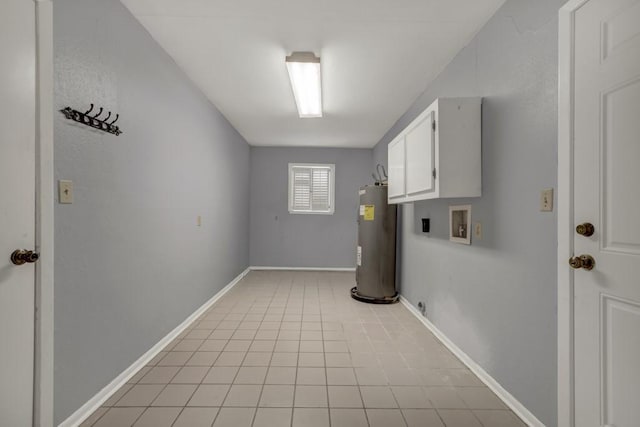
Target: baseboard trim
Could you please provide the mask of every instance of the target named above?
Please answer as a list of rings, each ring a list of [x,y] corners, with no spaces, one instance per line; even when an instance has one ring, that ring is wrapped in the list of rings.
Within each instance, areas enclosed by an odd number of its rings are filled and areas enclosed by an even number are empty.
[[[504,388],[480,366],[454,343],[430,321],[420,313],[420,311],[415,307],[404,297],[400,296],[401,303],[454,354],[490,389],[517,415],[530,427],[545,427],[543,423],[535,417],[532,413]]]
[[[245,277],[252,268],[248,267],[217,293],[194,312],[179,325],[175,329],[170,332],[125,370],[59,425],[59,427],[74,427],[78,426],[96,410],[110,397],[143,367],[151,360],[167,345],[185,330],[195,319],[201,315]]]
[[[347,272],[351,272],[355,271],[355,267],[290,267],[268,266],[251,266],[249,270],[260,271],[284,271],[288,270],[299,271],[326,271]]]

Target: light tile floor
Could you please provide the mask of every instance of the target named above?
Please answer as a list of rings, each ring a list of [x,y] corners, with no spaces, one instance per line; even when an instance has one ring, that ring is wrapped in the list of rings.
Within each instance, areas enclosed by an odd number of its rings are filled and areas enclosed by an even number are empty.
[[[130,426],[207,426],[378,427],[414,426],[453,427],[523,427],[523,423],[453,355],[401,304],[373,306],[350,299],[349,290],[354,284],[354,273],[328,272],[253,271],[143,368],[86,420],[83,426],[109,427]]]

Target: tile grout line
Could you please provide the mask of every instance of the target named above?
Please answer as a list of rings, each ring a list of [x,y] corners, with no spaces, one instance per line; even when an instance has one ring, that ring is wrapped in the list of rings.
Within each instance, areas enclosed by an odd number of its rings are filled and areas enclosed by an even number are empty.
[[[225,342],[225,347],[223,347],[214,361],[207,371],[207,372],[202,378],[198,384],[194,392],[187,401],[184,406],[183,410],[188,407],[189,403],[195,394],[200,388],[203,384],[204,379],[207,377],[215,365],[215,363],[218,359],[224,350],[229,340],[228,339],[226,344]],[[222,407],[219,407],[216,414],[210,424],[213,425],[219,414]],[[215,303],[207,312],[206,314],[209,314],[214,311]],[[216,325],[217,327],[226,316]],[[213,335],[213,331],[209,336]],[[221,403],[221,405],[224,401],[224,398]],[[203,344],[198,348],[201,348],[204,343]],[[217,328],[213,330],[215,331],[217,329]],[[176,418],[176,422],[177,420],[179,418]],[[226,393],[225,396],[226,399]],[[174,423],[175,425],[175,420]]]
[[[224,350],[231,340],[233,334],[231,334],[225,345],[221,350],[219,354],[213,362],[211,366],[201,380],[196,389],[185,405],[187,407],[189,403],[199,388],[204,384],[203,381],[215,366],[215,362],[217,361],[224,351]],[[220,414],[222,410],[225,401],[231,389],[231,384],[229,387],[225,394],[225,395],[220,404],[221,405],[218,409],[214,418],[211,425],[215,424],[215,422]],[[218,324],[225,320],[230,313],[227,313],[223,318]],[[215,305],[209,310],[214,311]],[[239,369],[234,378],[238,375]],[[198,348],[201,348],[204,343],[203,344]],[[212,332],[209,337],[214,333]],[[235,328],[234,331],[235,333]],[[233,384],[233,379],[232,382]],[[215,384],[218,385],[220,384]]]
[[[290,426],[293,427],[294,418],[295,414],[295,407],[297,390],[298,370],[298,361],[299,357],[300,341],[298,341],[298,350],[296,356],[296,362],[294,380],[294,394],[292,404],[291,417],[290,422]],[[290,291],[287,297],[287,303],[285,307],[285,311],[289,303],[289,299],[291,298],[291,288],[293,287],[293,283],[290,283]]]
[[[352,339],[366,338],[376,362],[373,368],[385,372],[385,368],[393,368],[393,359],[380,345],[386,341],[388,345],[395,343],[418,346],[418,354],[430,350],[420,343],[421,335],[417,335],[415,328],[405,324],[408,318],[396,310],[377,311],[370,308],[352,310],[341,312],[344,305],[331,306],[340,298],[338,284],[331,280],[320,281],[321,274],[274,275],[276,280],[267,280],[267,286],[260,292],[261,280],[247,280],[242,291],[231,292],[190,324],[176,339],[162,350],[162,356],[155,363],[142,367],[148,369],[136,383],[126,383],[121,387],[130,386],[111,406],[103,407],[104,411],[93,423],[98,423],[110,410],[120,408],[117,404],[137,385],[163,385],[147,405],[139,407],[143,410],[136,419],[136,423],[151,408],[156,408],[153,404],[171,385],[188,384],[195,384],[195,388],[177,413],[173,423],[174,425],[187,408],[189,403],[200,386],[204,385],[204,380],[216,366],[215,364],[228,345],[232,343],[235,334],[237,341],[245,338],[241,335],[236,335],[239,331],[253,331],[252,337],[249,341],[249,348],[245,351],[213,421],[215,423],[242,369],[250,367],[245,365],[253,347],[259,341],[274,341],[266,367],[266,372],[261,384],[257,384],[260,388],[252,419],[255,423],[266,384],[266,379],[272,364],[276,346],[279,341],[291,341],[290,339],[279,340],[285,320],[299,322],[294,380],[294,401],[291,405],[291,426],[295,409],[295,396],[298,386],[303,329],[308,333],[305,337],[315,341],[313,333],[315,326],[308,324],[305,328],[305,323],[319,321],[320,342],[322,347],[323,368],[329,425],[332,425],[329,391],[328,368],[327,357],[335,352],[327,353],[325,334],[331,331],[331,339],[343,342],[347,345],[345,354],[349,355],[350,361],[349,366],[354,375],[366,421],[370,423],[353,357]],[[433,347],[435,359],[443,358],[434,366],[430,363],[426,365],[414,356],[411,351],[396,351],[407,371],[417,373],[420,369],[424,376],[433,371],[434,377],[420,378],[418,384],[401,380],[398,387],[417,387],[422,390],[433,389],[451,389],[465,407],[459,410],[464,411],[481,424],[482,420],[478,416],[479,410],[472,409],[457,391],[487,388],[473,383],[464,373],[467,369],[450,366],[447,357],[449,353],[445,348]],[[201,365],[207,370],[198,383],[176,383],[172,382],[183,369],[199,365],[187,366],[187,363],[201,351],[203,346],[212,336],[221,322],[226,320],[236,322],[228,325],[230,333],[217,355],[210,361],[211,365]],[[178,368],[164,384],[156,383],[144,383],[143,378],[159,368],[168,368],[174,366]],[[280,326],[275,337],[268,333],[269,329],[262,329],[268,315],[280,317]],[[391,392],[397,409],[400,413],[403,422],[407,423],[406,415],[402,408],[390,381],[387,377],[383,388]],[[181,366],[175,362],[161,365],[170,353],[183,353],[192,352]],[[203,340],[194,351],[175,349],[183,340]],[[438,408],[433,403],[431,397],[425,396],[440,421],[444,421],[440,411],[457,408]],[[384,333],[371,335],[363,327],[367,324],[374,326],[381,326]],[[189,337],[195,330],[207,329],[211,331],[206,337],[196,338],[199,334]],[[277,299],[285,292],[282,286],[287,282],[286,301],[282,306]],[[451,379],[442,384],[438,379],[448,373],[452,373]],[[247,329],[241,329],[244,322],[259,322]],[[328,329],[330,320],[335,322],[339,326],[338,333],[334,333],[335,325]],[[201,323],[208,320],[218,322],[214,327],[211,322],[204,327]],[[499,410],[514,414],[507,408],[488,408],[487,409]],[[394,340],[394,331],[400,331],[398,339]],[[206,318],[213,313],[218,313],[213,319]],[[356,328],[344,322],[355,322]],[[430,383],[428,378],[433,378],[437,383]],[[289,338],[293,338],[295,334],[287,334]],[[349,333],[344,330],[348,325]],[[251,302],[245,302],[248,296]],[[461,374],[452,374],[461,370]],[[358,408],[339,408],[343,409],[360,409]],[[256,321],[258,315],[262,318]]]
[[[272,350],[271,355],[263,381],[256,405],[256,409],[253,415],[251,425],[253,425],[257,416],[258,411],[260,407],[260,403],[264,389],[266,385],[266,379],[268,375],[271,366],[271,362],[273,358],[273,354],[275,350],[275,346],[277,342],[277,339],[274,343],[274,347]],[[272,293],[271,301],[268,307],[269,307],[273,301],[273,295]],[[267,315],[265,314],[261,323],[264,322],[264,317]],[[254,337],[254,343],[255,341],[255,335]],[[268,308],[267,309],[266,313],[268,312]],[[256,334],[257,336],[257,331]]]
[[[324,328],[322,320],[322,308],[321,304],[319,288],[319,284],[317,284],[318,298],[318,308],[320,319],[320,329],[322,340],[322,351],[323,349],[322,357],[324,365],[325,389],[325,393],[327,401],[327,412],[329,423],[329,427],[332,426],[331,415],[328,386],[328,379],[326,363],[326,348],[325,343]]]

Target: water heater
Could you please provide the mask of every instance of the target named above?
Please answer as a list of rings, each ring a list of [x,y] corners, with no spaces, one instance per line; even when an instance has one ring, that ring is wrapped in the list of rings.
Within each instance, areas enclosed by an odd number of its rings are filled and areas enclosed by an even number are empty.
[[[359,191],[358,235],[357,245],[356,282],[357,286],[351,289],[352,297],[363,302],[376,303],[392,303],[398,301],[398,295],[395,288],[396,230],[397,206],[387,204],[387,197],[388,187],[384,185],[363,186]]]

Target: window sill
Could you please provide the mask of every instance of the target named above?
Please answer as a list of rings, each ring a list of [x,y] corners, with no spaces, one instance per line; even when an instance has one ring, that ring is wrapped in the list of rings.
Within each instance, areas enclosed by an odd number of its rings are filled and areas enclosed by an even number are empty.
[[[333,215],[334,211],[323,212],[317,211],[293,211],[289,210],[289,214],[291,214],[298,215],[296,214],[305,215]]]

